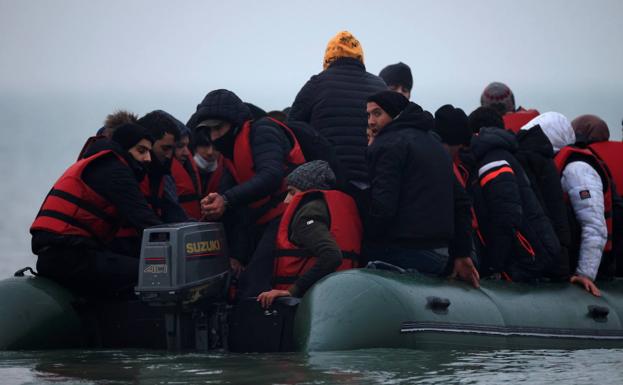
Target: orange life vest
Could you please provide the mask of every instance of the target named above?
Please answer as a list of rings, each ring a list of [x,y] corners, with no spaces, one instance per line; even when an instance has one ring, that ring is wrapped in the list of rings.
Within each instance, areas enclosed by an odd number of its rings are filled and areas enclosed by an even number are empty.
[[[606,165],[590,150],[571,146],[566,146],[554,158],[555,163],[558,170],[561,175],[567,164],[575,160],[581,160],[585,161],[595,168],[598,173],[601,177],[603,186],[604,202],[604,215],[607,227],[607,242],[603,252],[607,252],[612,250],[612,234],[613,226],[612,217],[613,211],[612,190],[610,173]],[[568,202],[569,198],[566,192],[563,198]]]
[[[518,111],[506,113],[503,117],[504,125],[506,129],[516,133],[526,124],[531,120],[539,115],[540,115],[539,111],[533,109],[527,110],[520,108]]]
[[[174,158],[171,165],[171,174],[175,181],[177,193],[180,205],[189,217],[197,220],[201,219],[201,214],[200,201],[202,197],[199,172],[197,166],[191,156],[189,160],[192,171],[194,175],[192,177],[182,163],[178,160]]]
[[[330,219],[330,233],[335,239],[342,253],[343,259],[337,270],[344,270],[357,267],[357,262],[360,254],[363,231],[356,204],[352,198],[346,194],[336,190],[311,190],[295,195],[288,205],[280,222],[276,239],[276,244],[274,268],[274,289],[287,290],[295,281],[316,263],[316,257],[312,255],[306,250],[300,248],[291,242],[289,238],[289,230],[291,222],[303,198],[315,194],[324,199],[328,208]]]
[[[589,149],[600,159],[605,163],[610,172],[618,193],[619,195],[623,195],[623,142],[613,141],[605,141],[601,142],[596,142],[589,145]]]
[[[251,121],[246,121],[236,138],[234,146],[234,157],[233,161],[234,177],[239,185],[249,180],[256,174],[253,159],[250,139]],[[286,191],[285,178],[284,178],[279,189],[270,195],[251,203],[250,207],[257,210],[259,219],[255,220],[257,224],[263,224],[281,215],[285,209],[285,205],[283,201]],[[296,137],[289,127],[282,123],[272,118],[266,118],[279,125],[289,137],[293,145],[285,161],[283,166],[286,171],[298,165],[305,163],[305,159],[301,148]]]
[[[120,221],[117,208],[87,185],[82,178],[82,174],[86,167],[94,161],[105,156],[116,156],[123,164],[128,164],[123,158],[110,150],[105,150],[77,162],[64,172],[62,176],[58,179],[44,201],[29,231],[45,231],[57,234],[80,236],[97,240],[103,242],[107,242],[111,240],[118,228]]]

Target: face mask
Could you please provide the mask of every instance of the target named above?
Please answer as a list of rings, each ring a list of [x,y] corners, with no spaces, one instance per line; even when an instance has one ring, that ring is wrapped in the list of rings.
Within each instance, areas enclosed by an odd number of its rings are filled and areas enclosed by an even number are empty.
[[[193,158],[195,162],[199,168],[206,172],[212,172],[216,169],[218,164],[216,160],[210,161],[205,160],[203,157],[198,154],[195,154]]]
[[[233,156],[235,140],[234,131],[233,126],[226,134],[219,138],[213,141],[213,143],[216,148],[222,155],[231,160],[233,160]]]

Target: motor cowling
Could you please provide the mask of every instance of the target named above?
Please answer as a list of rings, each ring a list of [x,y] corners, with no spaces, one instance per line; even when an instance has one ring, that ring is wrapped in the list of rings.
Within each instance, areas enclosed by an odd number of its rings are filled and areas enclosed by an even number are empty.
[[[229,279],[229,256],[225,234],[222,224],[193,222],[169,224],[152,227],[144,230],[140,257],[138,286],[134,290],[142,301],[155,306],[187,306],[202,302],[219,300],[224,297]]]

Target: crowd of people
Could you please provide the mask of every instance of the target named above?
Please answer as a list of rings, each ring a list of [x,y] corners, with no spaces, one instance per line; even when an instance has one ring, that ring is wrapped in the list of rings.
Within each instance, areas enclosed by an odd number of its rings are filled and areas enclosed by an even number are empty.
[[[596,115],[583,115],[571,121],[561,114],[517,107],[510,87],[496,81],[482,91],[479,107],[468,115],[460,108],[446,104],[432,114],[410,100],[413,80],[409,66],[403,63],[388,65],[377,76],[366,71],[361,43],[345,30],[328,41],[321,72],[309,79],[288,109],[267,112],[223,88],[208,92],[186,124],[158,109],[140,117],[123,110],[109,115],[100,131],[87,141],[75,164],[68,168],[49,191],[31,228],[33,252],[38,255],[37,272],[79,292],[102,296],[121,296],[131,291],[136,283],[142,230],[153,225],[186,221],[221,221],[226,230],[238,298],[255,297],[265,308],[280,296],[302,296],[315,282],[333,271],[365,266],[371,260],[426,274],[456,277],[478,287],[481,278],[526,282],[571,281],[599,297],[598,281],[622,274],[623,214],[618,186],[623,185],[623,143],[609,140],[608,126]]]

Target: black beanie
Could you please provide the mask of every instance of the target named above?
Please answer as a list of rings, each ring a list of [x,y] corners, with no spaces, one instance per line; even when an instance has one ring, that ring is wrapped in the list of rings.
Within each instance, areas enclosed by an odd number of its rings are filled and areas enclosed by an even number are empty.
[[[409,66],[401,62],[387,66],[378,74],[385,82],[388,86],[395,85],[401,85],[405,87],[410,91],[412,89],[413,81],[412,75]]]
[[[112,136],[112,140],[120,145],[124,150],[128,150],[136,145],[140,141],[143,139],[147,139],[149,141],[153,144],[153,139],[146,129],[142,126],[137,124],[130,123],[126,123],[121,125],[117,127]]]
[[[401,94],[394,91],[387,90],[376,93],[372,95],[367,98],[367,102],[374,102],[380,106],[392,119],[396,118],[409,104],[409,100]]]
[[[454,106],[448,104],[439,108],[435,113],[435,132],[437,132],[441,138],[443,143],[450,145],[469,145],[472,136],[472,132],[469,125],[468,119],[465,113],[462,109],[453,107]]]
[[[505,128],[504,122],[502,117],[498,111],[492,108],[488,107],[479,107],[471,113],[468,117],[469,124],[470,128],[474,134],[478,134],[482,127],[496,127],[501,129]]]

